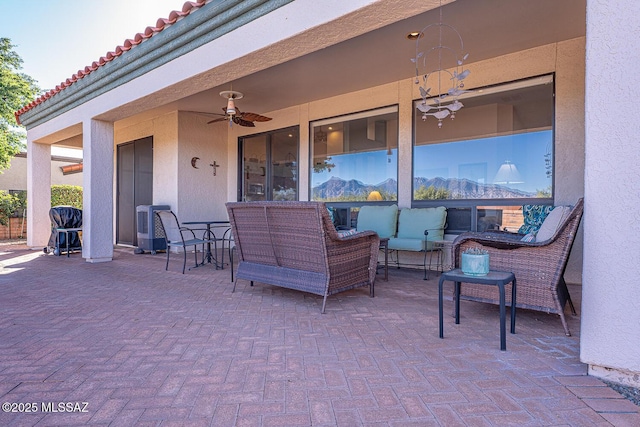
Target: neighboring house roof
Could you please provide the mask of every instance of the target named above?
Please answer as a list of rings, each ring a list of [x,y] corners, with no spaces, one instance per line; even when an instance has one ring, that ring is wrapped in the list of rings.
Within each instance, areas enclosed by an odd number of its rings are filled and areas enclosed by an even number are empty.
[[[82,158],[71,157],[65,156],[55,155],[51,155],[51,161],[64,162],[71,163],[68,165],[60,166],[60,170],[62,171],[63,175],[66,175],[83,172],[83,167]],[[17,156],[14,157],[27,158],[27,152],[22,152],[15,155]]]
[[[76,163],[78,164],[73,164],[60,167],[61,171],[62,171],[63,175],[66,175],[83,172],[83,163]]]
[[[137,33],[133,39],[127,39],[124,44],[116,47],[114,51],[108,53],[97,61],[95,61],[66,80],[14,113],[17,123],[21,124],[20,119],[20,115],[40,104],[89,74],[133,48],[156,34],[162,31],[167,27],[172,25],[180,19],[203,6],[211,0],[197,0],[184,3],[181,11],[172,11],[167,19],[161,18],[157,20],[155,27],[148,27],[141,33]]]
[[[82,158],[78,157],[73,157],[53,154],[52,156],[51,154],[51,161],[55,161],[71,163],[76,164],[82,164],[83,160]],[[15,157],[23,158],[27,158],[27,153],[25,152],[20,152],[15,155]]]

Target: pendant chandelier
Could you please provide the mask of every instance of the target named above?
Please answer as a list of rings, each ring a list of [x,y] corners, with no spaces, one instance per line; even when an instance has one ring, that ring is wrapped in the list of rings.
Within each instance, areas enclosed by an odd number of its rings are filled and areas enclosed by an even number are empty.
[[[464,106],[458,99],[461,94],[465,93],[463,80],[470,74],[470,70],[464,68],[464,63],[470,54],[464,52],[464,46],[462,38],[459,33],[454,27],[443,22],[442,5],[441,0],[439,11],[439,22],[430,24],[425,27],[418,33],[412,33],[406,37],[416,39],[416,56],[410,60],[415,63],[416,71],[415,83],[420,85],[419,89],[422,101],[418,103],[417,108],[422,114],[422,120],[426,121],[429,116],[435,117],[438,121],[438,128],[442,127],[444,119],[448,117],[455,118],[457,112]],[[450,69],[443,68],[443,61],[449,61],[456,65]],[[454,42],[453,46],[445,43],[445,38],[450,42]],[[432,94],[432,89],[438,93]]]

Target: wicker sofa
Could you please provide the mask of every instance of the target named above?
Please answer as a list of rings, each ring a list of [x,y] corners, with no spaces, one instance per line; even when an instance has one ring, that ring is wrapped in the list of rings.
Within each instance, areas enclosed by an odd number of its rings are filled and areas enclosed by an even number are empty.
[[[325,205],[320,202],[227,202],[226,206],[239,259],[237,278],[269,284],[323,296],[322,312],[324,313],[328,296],[362,286],[369,286],[373,298],[380,237],[371,231],[341,237],[335,229]]]
[[[522,240],[523,235],[503,232],[464,233],[457,237],[453,244],[453,248],[456,267],[460,266],[461,253],[466,249],[472,247],[481,247],[490,253],[490,268],[494,270],[510,271],[515,274],[517,281],[517,307],[558,314],[561,319],[566,335],[571,336],[564,314],[565,305],[568,301],[573,314],[576,314],[563,275],[583,212],[583,199],[579,199],[560,223],[551,237],[542,241],[527,242]],[[498,304],[499,299],[496,287],[463,283],[461,287],[461,299],[465,299]],[[510,304],[510,292],[507,292],[507,303]]]

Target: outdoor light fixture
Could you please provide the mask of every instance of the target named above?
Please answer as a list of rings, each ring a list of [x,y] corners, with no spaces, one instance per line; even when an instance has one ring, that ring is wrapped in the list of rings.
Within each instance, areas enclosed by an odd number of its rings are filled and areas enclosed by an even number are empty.
[[[319,143],[326,143],[327,141],[327,133],[323,131],[321,127],[320,127],[315,131],[314,138],[314,142]]]
[[[412,37],[406,37],[416,40],[416,56],[410,60],[415,63],[416,71],[415,84],[421,84],[419,89],[422,101],[418,103],[417,108],[422,114],[422,120],[426,121],[429,115],[438,119],[438,127],[442,128],[442,120],[450,115],[453,120],[456,114],[464,105],[457,98],[465,92],[463,80],[470,74],[470,70],[464,68],[464,63],[470,54],[464,52],[463,40],[459,33],[453,26],[443,23],[442,10],[442,1],[440,1],[439,13],[440,17],[439,22],[427,25],[422,31]],[[455,66],[451,71],[443,68],[443,61],[452,60]],[[453,47],[444,43],[445,37],[454,42]],[[437,94],[431,94],[431,89],[437,90]]]
[[[225,112],[226,115],[229,116],[230,124],[233,123],[233,118],[237,113],[234,100],[243,98],[244,95],[240,92],[229,90],[230,91],[225,91],[219,92],[220,96],[227,99],[227,106]]]

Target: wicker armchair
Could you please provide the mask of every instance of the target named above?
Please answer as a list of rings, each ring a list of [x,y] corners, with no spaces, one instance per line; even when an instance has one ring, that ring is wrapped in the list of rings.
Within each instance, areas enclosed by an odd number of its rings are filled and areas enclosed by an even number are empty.
[[[322,310],[324,314],[327,296],[362,286],[370,286],[370,296],[374,297],[374,284],[378,261],[379,237],[374,231],[367,231],[343,237],[339,236],[331,220],[326,206],[320,202],[228,202],[226,205],[239,260],[236,276],[241,279],[269,284],[311,293],[323,296]]]
[[[566,335],[571,336],[564,314],[565,305],[568,301],[572,314],[576,313],[563,277],[569,256],[583,212],[583,199],[579,199],[568,215],[550,239],[542,242],[521,242],[522,235],[501,232],[465,233],[455,239],[453,246],[456,267],[460,267],[460,254],[468,247],[481,247],[490,253],[490,268],[494,270],[510,271],[515,274],[517,281],[517,307],[558,314],[561,319]],[[463,283],[461,287],[461,298],[465,299],[498,304],[499,300],[497,288],[493,287]],[[506,301],[510,305],[510,296]]]

